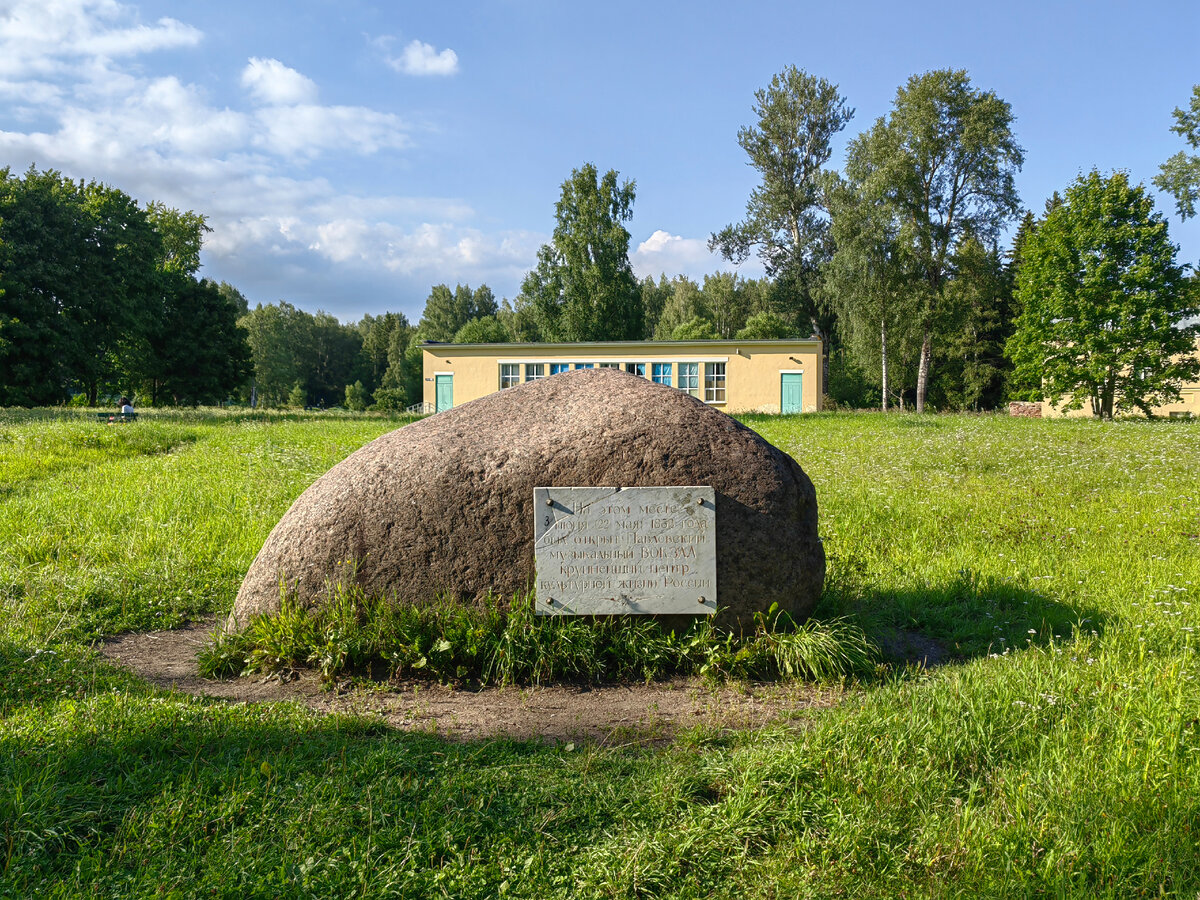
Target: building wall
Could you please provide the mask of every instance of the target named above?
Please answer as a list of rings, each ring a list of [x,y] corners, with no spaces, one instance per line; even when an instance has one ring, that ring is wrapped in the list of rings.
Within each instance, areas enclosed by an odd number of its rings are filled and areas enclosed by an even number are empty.
[[[541,363],[547,375],[551,364],[610,363],[645,363],[647,379],[652,378],[652,363],[671,363],[672,387],[679,384],[679,362],[698,363],[700,398],[705,399],[705,363],[724,363],[726,372],[726,402],[706,402],[727,412],[781,412],[781,373],[802,373],[802,404],[804,412],[817,411],[822,394],[820,341],[751,341],[627,342],[560,344],[424,344],[423,349],[424,402],[436,404],[436,375],[453,374],[454,407],[500,389],[501,364],[518,365],[522,382],[526,379],[526,365]]]
[[[1165,417],[1172,415],[1189,415],[1200,419],[1200,381],[1187,383],[1181,387],[1181,401],[1152,408],[1155,416]],[[1085,395],[1081,409],[1066,411],[1053,405],[1047,400],[1042,401],[1042,416],[1047,417],[1091,417],[1092,413],[1090,399]],[[1114,411],[1115,415],[1141,415],[1141,410],[1119,407]],[[1196,343],[1197,352],[1200,352],[1200,337]]]
[[[1181,401],[1152,408],[1155,416],[1164,417],[1175,415],[1188,415],[1200,419],[1200,384],[1191,384],[1181,389]],[[1091,400],[1085,397],[1081,409],[1067,411],[1053,405],[1047,400],[1043,400],[1041,404],[1043,417],[1063,417],[1080,418],[1092,416]],[[1142,416],[1141,411],[1135,408],[1118,407],[1115,411],[1116,416]]]

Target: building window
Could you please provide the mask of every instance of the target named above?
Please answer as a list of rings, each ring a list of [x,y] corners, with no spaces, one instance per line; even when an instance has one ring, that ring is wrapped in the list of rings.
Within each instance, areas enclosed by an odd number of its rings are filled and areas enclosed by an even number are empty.
[[[697,397],[700,397],[699,382],[699,363],[678,363],[678,388],[683,391]]]
[[[545,378],[545,367],[543,363],[527,363],[525,366],[525,381],[528,382]]]
[[[609,362],[604,362],[597,364],[597,367],[603,369],[619,369],[620,367],[619,363]]]
[[[671,386],[672,380],[671,363],[652,363],[652,380],[656,383]]]
[[[712,403],[724,403],[726,399],[726,363],[705,363],[705,401]]]
[[[569,363],[550,363],[550,375],[558,374],[569,371],[570,367]]]
[[[520,382],[520,364],[500,364],[500,388],[503,389],[515,386]]]
[[[575,363],[574,366],[575,369],[590,369],[594,368],[594,363]]]
[[[646,368],[645,363],[627,362],[624,367],[626,372],[645,378]]]

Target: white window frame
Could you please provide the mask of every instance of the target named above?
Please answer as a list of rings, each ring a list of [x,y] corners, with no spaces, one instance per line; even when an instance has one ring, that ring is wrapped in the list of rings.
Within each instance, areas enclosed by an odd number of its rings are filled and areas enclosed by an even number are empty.
[[[501,390],[519,385],[521,382],[521,368],[520,364],[514,363],[499,363],[499,382]]]
[[[727,366],[725,362],[705,362],[704,367],[704,401],[714,405],[727,403]],[[717,377],[715,371],[717,366],[721,367],[719,388],[715,383],[710,387],[710,381],[715,382]]]
[[[676,362],[677,386],[679,390],[699,398],[701,394],[701,377],[700,362]],[[692,371],[685,373],[684,367],[690,367]],[[685,378],[693,383],[685,385]]]
[[[545,363],[524,363],[524,381],[527,382],[545,379],[546,375]],[[532,371],[536,368],[536,372]]]
[[[674,362],[667,362],[659,361],[650,363],[651,379],[653,383],[662,384],[669,387],[673,386]],[[658,368],[666,366],[666,381],[661,381]]]

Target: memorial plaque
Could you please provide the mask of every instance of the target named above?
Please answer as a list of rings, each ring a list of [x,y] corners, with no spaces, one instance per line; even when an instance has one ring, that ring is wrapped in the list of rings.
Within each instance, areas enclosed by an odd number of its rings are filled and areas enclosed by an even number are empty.
[[[716,516],[714,488],[705,486],[670,487],[540,487],[534,488],[537,613],[544,615],[711,614],[716,612]]]

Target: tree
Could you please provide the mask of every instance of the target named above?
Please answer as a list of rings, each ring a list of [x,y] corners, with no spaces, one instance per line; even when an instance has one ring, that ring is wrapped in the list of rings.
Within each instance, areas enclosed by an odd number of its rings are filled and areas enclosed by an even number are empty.
[[[506,343],[510,341],[511,337],[505,325],[494,316],[489,315],[469,321],[454,334],[453,343]]]
[[[457,285],[452,293],[446,284],[439,284],[432,288],[418,326],[425,340],[451,342],[455,333],[469,321],[486,316],[495,316],[498,310],[493,292],[486,284],[473,291],[468,285]]]
[[[743,327],[750,314],[751,293],[745,289],[745,282],[734,273],[721,272],[705,276],[702,291],[717,338],[731,339],[737,331]]]
[[[306,392],[311,403],[322,405],[336,405],[344,398],[344,385],[350,381],[362,348],[362,338],[354,326],[342,324],[335,316],[323,311],[319,311],[311,317],[311,354],[306,361],[304,372]]]
[[[375,409],[402,409],[421,400],[423,393],[423,352],[420,345],[424,338],[419,329],[410,335],[400,330],[394,331],[388,349],[388,367],[379,389],[374,393]]]
[[[655,333],[657,325],[667,303],[674,291],[673,286],[664,273],[660,273],[658,282],[648,275],[641,285],[641,291],[643,311],[643,336],[647,339],[652,339]]]
[[[158,299],[161,287],[156,271],[156,262],[161,253],[162,242],[145,212],[125,192],[94,182],[82,185],[79,193],[86,230],[83,249],[84,270],[80,275],[80,290],[74,302],[62,310],[63,325],[70,336],[68,358],[74,379],[87,392],[89,405],[96,406],[100,384],[110,384],[124,375],[124,390],[131,390],[130,380],[144,357],[144,349],[159,320]]]
[[[146,206],[146,214],[161,239],[161,250],[160,267],[165,270],[194,276],[200,267],[200,252],[202,248],[204,234],[213,232],[206,222],[206,217],[193,211],[180,211],[153,200]]]
[[[238,323],[246,329],[252,356],[257,395],[266,406],[281,406],[286,404],[293,386],[298,382],[302,388],[308,376],[308,361],[312,358],[313,320],[309,314],[284,301],[266,306],[259,304]]]
[[[164,276],[163,292],[166,299],[163,314],[162,341],[157,348],[157,357],[163,368],[152,381],[151,402],[155,403],[167,396],[174,405],[191,405],[219,403],[244,384],[252,371],[251,353],[246,331],[238,326],[238,307],[235,300],[210,280],[199,280],[178,272],[166,272]]]
[[[1155,186],[1175,197],[1178,213],[1183,221],[1195,215],[1195,204],[1200,195],[1200,155],[1186,153],[1179,151],[1167,160],[1160,168],[1160,174],[1153,179]],[[1194,85],[1189,110],[1177,108],[1172,112],[1177,123],[1170,129],[1180,135],[1193,150],[1200,150],[1200,85]]]
[[[71,360],[80,337],[62,312],[77,307],[81,295],[87,228],[78,186],[53,171],[39,172],[32,167],[21,177],[14,177],[6,167],[0,185],[0,372],[0,405],[38,405],[60,403],[68,398],[71,385]]]
[[[735,334],[735,338],[739,340],[780,340],[793,336],[786,322],[776,313],[768,310],[756,314],[748,318],[744,327]]]
[[[389,349],[394,334],[400,332],[401,340],[406,346],[414,330],[404,314],[387,312],[380,316],[365,315],[357,327],[362,343],[359,364],[361,378],[355,379],[364,381],[364,388],[369,396],[379,387],[389,366]]]
[[[864,174],[857,169],[852,158],[847,182],[831,177],[829,187],[832,216],[832,230],[837,249],[825,272],[825,285],[839,316],[839,330],[857,368],[865,373],[877,373],[882,411],[887,411],[894,396],[903,408],[904,392],[916,379],[908,380],[905,361],[916,358],[912,351],[917,315],[914,295],[905,289],[909,265],[899,238],[899,222],[881,197],[869,195],[862,183]]]
[[[636,340],[643,336],[643,312],[641,291],[628,259],[629,233],[622,223],[631,219],[636,185],[628,180],[618,184],[618,173],[612,169],[600,177],[595,166],[589,162],[577,170],[563,183],[561,197],[556,206],[556,225],[551,242],[539,248],[536,267],[523,280],[521,293],[535,308],[541,335],[551,341]]]
[[[153,405],[165,398],[174,403],[188,405],[223,400],[242,383],[247,373],[249,353],[245,332],[237,327],[238,318],[246,313],[246,299],[230,284],[217,285],[196,279],[204,236],[211,231],[201,213],[182,211],[151,201],[145,213],[159,240],[156,260],[157,288],[141,353],[131,354],[128,372]]]
[[[669,281],[670,292],[660,312],[653,336],[653,340],[670,340],[673,332],[681,325],[696,318],[710,319],[711,313],[703,293],[697,283],[682,274]]]
[[[363,411],[368,407],[368,393],[361,381],[356,381],[351,385],[345,385],[345,405],[348,410],[360,412]]]
[[[916,390],[916,411],[923,412],[929,383],[935,333],[945,312],[947,283],[952,273],[953,253],[967,234],[993,244],[1002,225],[1018,212],[1018,199],[1013,178],[1023,162],[1023,153],[1012,132],[1012,108],[992,92],[976,90],[963,70],[939,70],[912,77],[897,93],[892,112],[851,143],[847,161],[847,177],[870,202],[882,202],[896,221],[898,240],[914,274],[908,288],[920,298],[919,323],[922,339]]]
[[[1026,211],[1015,233],[1006,264],[1005,278],[1010,294],[1010,325],[1009,338],[1022,311],[1016,288],[1024,256],[1024,249],[1030,236],[1037,226],[1037,220],[1032,211]],[[1010,364],[1006,372],[1005,399],[1030,402],[1040,401],[1042,397],[1041,378],[1035,374],[1021,374]],[[1063,201],[1056,190],[1052,198],[1048,200],[1046,214],[1051,211],[1051,202],[1056,208]]]
[[[220,281],[217,286],[218,290],[236,312],[239,318],[245,315],[249,312],[249,307],[247,298],[233,285],[224,281]]]
[[[506,327],[512,341],[521,342],[539,342],[544,340],[540,327],[537,311],[532,301],[524,295],[518,295],[514,301],[504,300],[495,317]]]
[[[833,138],[843,130],[854,114],[834,84],[790,65],[772,78],[769,87],[756,91],[753,110],[758,118],[757,126],[739,129],[738,142],[762,177],[760,185],[753,190],[747,203],[745,219],[710,236],[709,247],[737,265],[745,260],[756,246],[769,276],[783,280],[780,309],[801,328],[809,327],[823,339],[825,373],[828,377],[828,354],[834,323],[820,293],[813,290],[814,277],[822,261],[829,255],[828,230],[822,187]]]
[[[169,382],[176,402],[194,403],[223,398],[244,374],[247,354],[244,338],[236,327],[237,308],[218,288],[194,278],[205,227],[203,216],[153,203],[144,210],[124,192],[97,182],[71,182],[55,171],[39,172],[32,167],[19,179],[4,170],[0,184],[0,351],[4,374],[0,403],[60,403],[71,390],[82,387],[87,403],[96,405],[101,390],[129,393],[149,387],[149,400],[156,403],[161,387]]]
[[[1046,398],[1056,405],[1065,400],[1065,409],[1078,409],[1088,399],[1094,416],[1110,419],[1119,406],[1133,406],[1150,416],[1152,406],[1180,398],[1179,385],[1200,373],[1200,361],[1194,351],[1194,337],[1200,326],[1182,324],[1200,311],[1197,300],[1175,260],[1176,248],[1170,242],[1166,225],[1141,185],[1131,186],[1126,175],[1118,172],[1105,179],[1095,169],[1069,186],[1063,204],[1049,214],[1026,239],[1017,293],[1023,310],[1007,349],[1020,374],[1040,377]]]
[[[947,285],[949,321],[944,342],[944,360],[941,367],[945,375],[942,393],[951,406],[972,410],[993,409],[1002,404],[1007,374],[1012,366],[1003,352],[1007,339],[1013,332],[1015,319],[1012,310],[1012,284],[998,248],[986,246],[974,236],[969,236],[956,248],[953,267],[955,275]]]
[[[715,340],[719,338],[716,330],[712,322],[702,317],[695,317],[677,327],[671,332],[670,341],[690,341]]]

